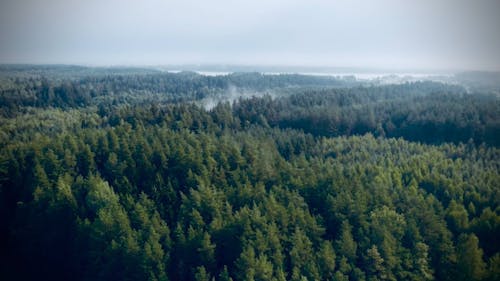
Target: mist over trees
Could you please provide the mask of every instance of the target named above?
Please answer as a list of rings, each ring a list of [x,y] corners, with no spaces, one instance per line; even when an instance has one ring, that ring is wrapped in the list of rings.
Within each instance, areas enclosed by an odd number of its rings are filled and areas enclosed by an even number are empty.
[[[167,73],[144,69],[92,69],[72,67],[1,66],[0,71],[0,275],[2,280],[414,280],[500,280],[500,274],[500,162],[500,105],[498,95],[484,88],[474,93],[462,86],[430,82],[378,85],[336,78],[295,75],[264,75],[257,73],[241,73],[211,77],[189,72]],[[261,95],[220,102],[208,110],[201,105],[204,99],[223,96],[230,87]]]

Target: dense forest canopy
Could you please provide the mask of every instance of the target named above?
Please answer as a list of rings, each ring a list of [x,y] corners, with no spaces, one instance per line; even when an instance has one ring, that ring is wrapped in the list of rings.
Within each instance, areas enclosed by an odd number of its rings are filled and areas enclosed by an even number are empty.
[[[189,72],[169,73],[148,69],[106,69],[71,66],[0,66],[0,276],[2,280],[415,280],[500,280],[500,100],[496,88],[481,88],[478,92],[459,85],[425,81],[382,86],[350,79],[296,75],[265,75],[257,73],[237,73],[212,77]]]

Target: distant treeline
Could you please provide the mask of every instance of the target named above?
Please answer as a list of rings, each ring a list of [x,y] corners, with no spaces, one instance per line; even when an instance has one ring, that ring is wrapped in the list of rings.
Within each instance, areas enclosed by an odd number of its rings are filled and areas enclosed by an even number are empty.
[[[164,102],[177,102],[190,101],[202,99],[212,94],[224,91],[230,87],[236,87],[259,91],[280,88],[304,86],[317,87],[324,87],[358,85],[356,82],[337,79],[332,77],[319,77],[294,74],[272,75],[265,75],[258,73],[236,73],[224,76],[206,76],[197,74],[193,72],[167,73],[154,72],[150,73],[133,72],[126,75],[126,70],[106,72],[102,71],[92,75],[88,73],[83,76],[77,74],[58,76],[54,74],[43,76],[27,71],[20,74],[14,71],[4,73],[0,78],[0,101],[1,109],[0,114],[4,116],[18,112],[19,108],[28,106],[45,108],[50,106],[63,108],[87,106],[104,100],[109,102],[122,103],[126,101],[130,102],[131,98],[135,101],[149,98],[149,102],[159,99]]]
[[[500,99],[494,94],[466,94],[460,87],[427,82],[373,87],[358,87],[346,89],[312,90],[274,99],[269,97],[241,100],[233,105],[233,113],[242,120],[252,123],[266,123],[274,127],[299,129],[317,136],[337,136],[360,135],[368,133],[384,137],[402,137],[409,140],[429,143],[456,142],[454,143],[472,141],[478,144],[484,142],[496,146],[500,146]]]
[[[271,93],[273,97],[242,99],[234,104],[232,112],[243,121],[252,123],[265,121],[271,126],[300,129],[318,136],[360,135],[369,132],[376,136],[397,137],[429,143],[454,142],[467,142],[471,140],[478,144],[484,142],[496,146],[500,145],[500,103],[497,95],[491,94],[466,94],[463,87],[432,82],[419,82],[396,85],[374,86],[328,77],[319,77],[299,75],[264,75],[257,73],[239,73],[223,76],[205,76],[190,72],[173,73],[147,72],[141,69],[131,70],[124,69],[92,72],[86,76],[77,76],[86,69],[67,67],[67,72],[76,74],[64,76],[51,75],[44,77],[34,75],[32,70],[23,72],[28,77],[21,77],[15,72],[4,74],[0,90],[0,115],[11,117],[22,112],[27,107],[45,108],[52,107],[67,109],[98,105],[101,114],[118,105],[161,104],[199,101],[212,97],[221,98],[230,86],[239,89]]]

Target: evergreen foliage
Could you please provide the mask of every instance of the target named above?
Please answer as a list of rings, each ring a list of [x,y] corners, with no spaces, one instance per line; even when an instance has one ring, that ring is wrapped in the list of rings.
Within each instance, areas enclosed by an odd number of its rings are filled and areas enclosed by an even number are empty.
[[[500,261],[500,200],[499,99],[493,95],[465,94],[460,87],[427,82],[376,87],[331,88],[311,90],[310,84],[323,86],[342,82],[293,75],[274,77],[256,74],[211,78],[189,73],[171,75],[152,73],[103,75],[94,73],[50,76],[47,83],[58,83],[56,87],[44,85],[43,78],[13,70],[19,77],[2,83],[2,115],[0,126],[0,238],[2,280],[417,280],[498,280]],[[221,103],[209,110],[192,103],[178,101],[192,99],[192,94],[226,87],[228,83],[265,90],[287,88],[279,98],[263,97],[237,100],[232,103]],[[100,99],[114,92],[139,89],[171,93],[180,99],[173,102],[136,102]],[[82,88],[90,94],[80,101]],[[39,104],[26,101],[34,97],[41,100]]]

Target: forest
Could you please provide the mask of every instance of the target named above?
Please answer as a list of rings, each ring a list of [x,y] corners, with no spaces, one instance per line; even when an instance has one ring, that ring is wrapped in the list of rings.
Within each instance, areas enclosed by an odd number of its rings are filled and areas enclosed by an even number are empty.
[[[0,280],[221,280],[330,280],[377,281],[388,280],[441,281],[500,281],[500,87],[469,87],[465,84],[427,81],[384,85],[350,78],[288,74],[235,73],[213,77],[192,72],[171,73],[147,68],[95,68],[75,66],[1,65],[0,70]]]

